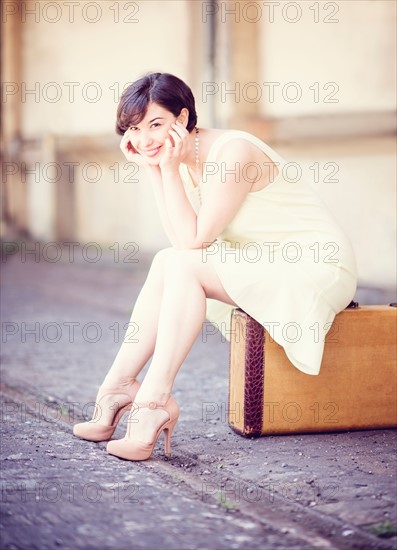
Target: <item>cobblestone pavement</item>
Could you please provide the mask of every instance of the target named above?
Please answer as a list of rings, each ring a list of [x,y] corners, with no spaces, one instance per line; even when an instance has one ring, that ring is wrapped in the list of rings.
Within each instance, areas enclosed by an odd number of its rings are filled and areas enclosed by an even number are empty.
[[[106,453],[106,443],[85,442],[72,436],[72,424],[90,415],[96,392],[119,347],[133,305],[146,276],[153,254],[137,254],[138,263],[116,262],[112,251],[103,254],[99,262],[91,262],[76,253],[71,263],[65,250],[57,262],[19,253],[2,258],[2,335],[1,418],[2,512],[0,524],[1,549],[163,549],[335,549],[396,548],[397,536],[392,532],[396,522],[396,433],[395,429],[319,434],[268,436],[257,439],[242,438],[229,428],[226,417],[229,349],[219,334],[198,337],[177,378],[174,393],[182,412],[173,437],[172,458],[164,458],[162,436],[150,460],[138,463],[121,460]],[[384,293],[361,289],[357,298],[364,303],[386,303],[396,299]],[[114,437],[122,437],[126,428],[125,419],[118,427]]]

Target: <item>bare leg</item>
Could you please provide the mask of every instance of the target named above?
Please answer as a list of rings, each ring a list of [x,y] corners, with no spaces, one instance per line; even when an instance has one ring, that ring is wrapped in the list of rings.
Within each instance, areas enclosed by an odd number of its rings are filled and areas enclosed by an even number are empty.
[[[153,354],[156,340],[159,315],[163,291],[164,267],[167,257],[174,253],[174,249],[170,247],[159,251],[155,256],[145,282],[140,292],[133,309],[123,342],[105,379],[106,383],[111,385],[126,377],[135,378],[140,372]]]
[[[221,284],[215,270],[210,262],[202,262],[203,251],[200,249],[176,250],[174,255],[167,260],[164,275],[164,287],[158,324],[158,329],[155,349],[150,367],[135,400],[137,403],[155,401],[161,403],[165,403],[170,395],[175,378],[179,369],[190,350],[196,338],[201,331],[206,312],[206,297],[218,299],[232,305],[236,305],[226,293]],[[132,432],[140,439],[150,441],[154,436],[159,424],[167,419],[167,413],[161,409],[153,410],[142,409],[135,411],[132,420],[135,424]]]
[[[163,293],[164,269],[167,258],[174,253],[174,249],[170,247],[159,251],[155,256],[145,282],[136,301],[124,340],[97,394],[96,402],[100,402],[100,408],[98,412],[100,416],[99,423],[107,425],[111,423],[115,410],[130,403],[135,379],[152,355],[155,346],[160,308]],[[121,389],[116,393],[110,394],[109,389]]]

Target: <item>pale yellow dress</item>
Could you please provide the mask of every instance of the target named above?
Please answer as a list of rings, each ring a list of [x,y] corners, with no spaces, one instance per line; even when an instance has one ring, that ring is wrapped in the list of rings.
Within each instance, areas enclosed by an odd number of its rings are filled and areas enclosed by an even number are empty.
[[[279,173],[263,190],[248,193],[236,215],[214,242],[204,250],[206,261],[212,262],[225,290],[238,306],[265,327],[275,341],[283,347],[289,359],[299,370],[311,375],[319,375],[324,348],[324,339],[336,314],[345,308],[353,298],[357,287],[357,272],[355,258],[351,244],[323,202],[310,185],[302,179],[294,183],[287,179],[283,166],[288,162],[261,140],[246,132],[233,130],[226,132],[216,139],[208,153],[207,163],[219,161],[217,155],[221,146],[235,138],[246,139],[260,148],[277,166]],[[236,307],[220,301],[207,298],[207,318],[228,341],[231,337],[230,332],[231,311]],[[187,195],[196,213],[200,210],[198,188],[194,186],[186,166],[182,163],[180,171]],[[200,182],[201,197],[204,202],[209,178]]]

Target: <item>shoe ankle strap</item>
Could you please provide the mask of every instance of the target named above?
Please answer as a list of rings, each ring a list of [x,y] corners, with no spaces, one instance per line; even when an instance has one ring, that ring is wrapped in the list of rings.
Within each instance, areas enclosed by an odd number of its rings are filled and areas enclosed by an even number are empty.
[[[142,402],[133,402],[132,407],[133,408],[148,408],[152,410],[159,408],[163,408],[167,405],[168,401],[168,399],[166,402],[162,403],[156,402],[158,401]]]
[[[101,386],[102,389],[107,389],[116,391],[121,389],[128,388],[129,388],[137,382],[138,382],[136,378],[123,378],[118,381],[117,384],[103,383]]]

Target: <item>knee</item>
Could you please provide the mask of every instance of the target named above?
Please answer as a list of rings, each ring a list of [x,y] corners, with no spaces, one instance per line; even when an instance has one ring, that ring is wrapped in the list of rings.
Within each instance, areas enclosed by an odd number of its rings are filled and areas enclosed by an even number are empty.
[[[193,251],[187,250],[173,249],[175,253],[169,254],[165,257],[164,269],[165,271],[165,276],[169,276],[174,277],[179,276],[190,275],[194,269],[194,264],[191,252]]]
[[[168,258],[173,256],[177,250],[172,247],[168,247],[158,251],[153,258],[151,265],[151,271],[159,271],[163,272],[167,263]]]

